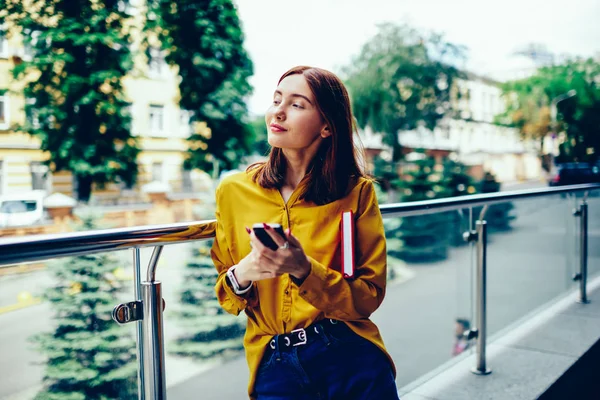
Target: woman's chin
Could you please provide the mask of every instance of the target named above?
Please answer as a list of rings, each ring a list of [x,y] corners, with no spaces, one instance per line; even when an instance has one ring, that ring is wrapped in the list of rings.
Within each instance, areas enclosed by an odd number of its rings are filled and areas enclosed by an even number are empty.
[[[285,147],[285,140],[282,140],[282,138],[274,137],[273,135],[269,134],[268,138],[268,142],[271,147],[276,148],[281,148]]]

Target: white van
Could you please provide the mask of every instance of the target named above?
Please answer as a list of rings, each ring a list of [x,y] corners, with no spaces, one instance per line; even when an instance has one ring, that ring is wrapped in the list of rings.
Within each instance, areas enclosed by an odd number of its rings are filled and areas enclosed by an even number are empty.
[[[34,191],[10,194],[0,196],[0,227],[7,227],[33,225],[42,222],[44,218],[44,206],[43,202],[47,192],[43,190],[34,190]]]

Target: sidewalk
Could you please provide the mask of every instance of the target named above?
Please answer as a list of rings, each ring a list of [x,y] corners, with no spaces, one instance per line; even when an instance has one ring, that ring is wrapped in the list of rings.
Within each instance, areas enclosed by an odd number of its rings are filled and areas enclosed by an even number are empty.
[[[586,400],[598,399],[598,393],[591,394],[588,389],[594,386],[598,387],[597,375],[599,359],[583,361],[596,371],[593,378],[586,381],[578,378],[586,378],[570,375],[570,383],[562,383],[560,387],[552,385],[571,367],[575,367],[577,360],[589,350],[600,339],[600,276],[588,284],[590,304],[577,303],[578,291],[574,291],[545,310],[532,312],[491,339],[487,351],[487,367],[493,371],[490,375],[475,375],[469,371],[476,365],[476,354],[460,357],[442,366],[416,381],[399,390],[403,400],[507,400],[528,400],[535,399],[546,392],[543,399],[571,399]],[[576,380],[585,386],[576,387],[571,384]],[[553,396],[560,391],[568,396]],[[597,348],[590,350],[600,356]]]

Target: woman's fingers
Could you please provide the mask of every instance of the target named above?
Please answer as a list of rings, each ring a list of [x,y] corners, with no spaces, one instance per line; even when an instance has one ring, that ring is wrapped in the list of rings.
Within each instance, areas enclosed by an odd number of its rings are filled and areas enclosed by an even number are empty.
[[[298,239],[291,233],[291,229],[287,229],[286,232],[286,236],[288,241],[290,245],[291,246],[299,248],[302,248],[302,246]]]
[[[277,246],[278,248],[285,245],[286,239],[282,237],[279,233],[276,232],[274,228],[265,223],[263,223],[265,230],[273,240]]]

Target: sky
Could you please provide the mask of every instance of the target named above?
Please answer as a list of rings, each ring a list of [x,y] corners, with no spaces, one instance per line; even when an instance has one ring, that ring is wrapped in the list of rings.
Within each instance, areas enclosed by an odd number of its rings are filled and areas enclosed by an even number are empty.
[[[505,0],[499,1],[477,0],[275,0],[235,0],[245,34],[245,46],[254,64],[254,75],[250,80],[255,90],[248,103],[251,114],[262,115],[270,103],[279,77],[293,65],[309,65],[324,68],[337,73],[358,54],[362,45],[377,32],[377,24],[385,22],[408,23],[414,27],[443,33],[447,41],[466,46],[468,58],[465,68],[474,73],[499,78],[503,73],[520,65],[517,57],[510,55],[514,50],[529,43],[542,43],[553,53],[589,56],[600,54],[600,0]]]

